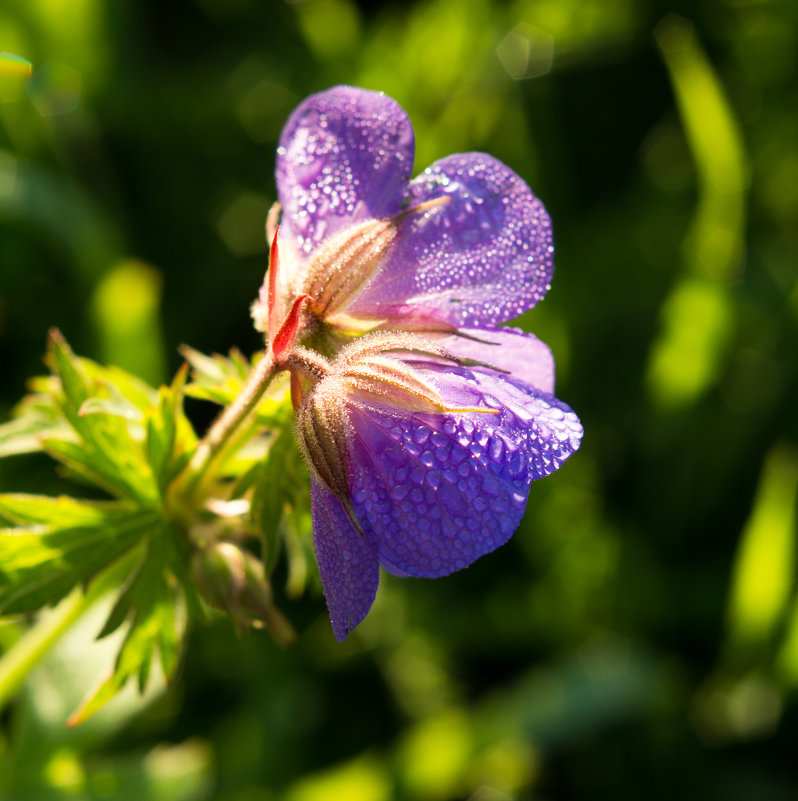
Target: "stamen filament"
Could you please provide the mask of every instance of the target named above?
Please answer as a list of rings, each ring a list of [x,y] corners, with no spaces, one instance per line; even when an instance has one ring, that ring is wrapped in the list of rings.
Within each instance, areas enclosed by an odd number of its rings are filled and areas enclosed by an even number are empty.
[[[392,219],[396,221],[400,220],[409,215],[421,212],[424,212],[430,209],[447,204],[451,199],[451,195],[444,195],[442,196],[425,201],[415,206],[412,206],[396,214]]]

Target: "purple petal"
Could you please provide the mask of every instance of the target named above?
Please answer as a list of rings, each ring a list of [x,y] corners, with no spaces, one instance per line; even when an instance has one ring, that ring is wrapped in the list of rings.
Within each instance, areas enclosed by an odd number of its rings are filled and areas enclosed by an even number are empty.
[[[283,207],[282,224],[294,237],[301,252],[306,256],[325,239],[350,224],[367,219],[389,216],[399,211],[402,193],[412,172],[414,156],[414,134],[407,115],[395,101],[381,93],[345,86],[339,86],[306,98],[291,115],[281,135],[277,158],[276,173],[279,200]]]
[[[379,275],[354,303],[351,312],[375,316],[399,316],[407,306],[421,305],[435,310],[442,319],[456,326],[481,326],[512,319],[536,304],[548,290],[553,268],[553,250],[550,220],[543,206],[524,181],[505,165],[484,153],[469,153],[450,156],[437,162],[410,183],[405,203],[410,207],[445,195],[451,199],[445,205],[405,218],[396,241]]]
[[[315,549],[325,596],[335,636],[338,641],[345,640],[349,632],[363,620],[373,604],[379,582],[379,569],[377,551],[371,542],[353,526],[340,500],[314,477],[311,481],[311,506]]]
[[[352,506],[361,525],[377,546],[380,563],[394,574],[437,577],[459,570],[506,542],[518,526],[525,508],[530,482],[553,471],[578,447],[581,428],[573,412],[554,398],[493,373],[418,365],[421,375],[436,384],[444,399],[453,405],[492,409],[499,413],[415,413],[401,416],[395,409],[357,404],[350,407],[352,430],[350,453]]]
[[[487,407],[502,410],[502,418],[507,421],[506,425],[524,437],[523,447],[531,480],[537,480],[553,473],[579,448],[583,432],[582,424],[569,406],[551,395],[532,388],[512,377],[481,368],[436,369],[427,373],[447,402],[462,405],[473,403],[473,396],[481,397]]]
[[[548,346],[533,335],[511,327],[471,329],[460,329],[459,334],[442,338],[436,342],[452,355],[485,363],[509,374],[514,378],[529,386],[546,393],[553,393],[555,368],[553,356]]]

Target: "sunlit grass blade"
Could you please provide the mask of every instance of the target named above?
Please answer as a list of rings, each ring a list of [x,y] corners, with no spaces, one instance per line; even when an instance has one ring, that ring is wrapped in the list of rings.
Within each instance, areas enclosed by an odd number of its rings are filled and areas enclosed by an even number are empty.
[[[657,27],[655,34],[670,77],[686,138],[694,159],[699,189],[698,205],[683,244],[686,276],[680,279],[663,305],[662,329],[652,348],[647,371],[647,383],[654,399],[665,406],[675,408],[692,403],[715,381],[727,348],[735,312],[727,284],[738,277],[742,261],[748,170],[738,123],[719,79],[697,41],[692,25],[687,20],[670,14]]]
[[[745,196],[748,185],[748,167],[739,125],[722,83],[697,41],[695,30],[686,19],[671,15],[663,20],[654,32],[670,77],[686,138],[693,156],[699,182],[699,204],[685,243],[685,253],[690,271],[718,280],[726,280],[736,277],[742,257]]]
[[[98,331],[104,362],[117,364],[155,384],[162,381],[166,372],[164,350],[158,313],[160,301],[162,280],[159,272],[149,265],[134,259],[123,259],[113,265],[103,277],[94,291],[91,308]]]
[[[735,561],[728,613],[729,638],[734,648],[758,646],[765,644],[784,618],[794,585],[796,521],[795,506],[798,495],[798,454],[785,446],[778,446],[769,453],[764,466],[751,512],[743,530]]]

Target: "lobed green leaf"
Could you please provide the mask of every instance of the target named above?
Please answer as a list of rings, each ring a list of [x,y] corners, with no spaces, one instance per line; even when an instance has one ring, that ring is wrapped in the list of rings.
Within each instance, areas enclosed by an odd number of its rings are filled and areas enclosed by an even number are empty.
[[[157,512],[138,509],[122,503],[89,503],[64,497],[55,498],[27,495],[1,495],[0,500],[0,513],[3,517],[21,523],[19,527],[0,530],[0,614],[6,615],[32,612],[61,599],[75,586],[90,580],[99,570],[135,546],[162,523]]]
[[[307,470],[302,459],[295,440],[291,418],[285,414],[281,426],[272,432],[274,438],[265,457],[258,463],[253,476],[245,476],[247,480],[254,479],[254,484],[251,505],[251,520],[263,538],[263,559],[268,575],[275,568],[283,539],[297,520],[294,511],[309,506]],[[290,516],[292,521],[291,527],[286,528],[286,522]]]
[[[239,351],[232,349],[228,357],[217,354],[211,357],[205,355],[187,346],[183,346],[180,351],[192,368],[192,382],[187,386],[185,391],[188,396],[202,400],[206,400],[222,405],[230,404],[241,392],[252,367],[262,354],[256,354],[251,365]],[[286,405],[290,403],[287,380],[278,378],[264,396],[256,409],[255,418],[258,426],[269,426],[280,425]]]
[[[133,437],[131,427],[124,417],[95,408],[91,414],[82,413],[83,406],[89,401],[110,396],[107,386],[91,379],[89,370],[72,352],[59,331],[51,331],[48,361],[60,380],[62,396],[57,400],[64,415],[81,439],[82,454],[75,453],[75,448],[55,446],[53,438],[42,443],[46,450],[80,474],[92,480],[97,476],[103,486],[117,496],[130,498],[144,505],[157,505],[158,491],[153,475],[146,462],[140,445]]]
[[[0,425],[0,458],[27,453],[34,453],[42,450],[41,442],[42,436],[54,436],[62,438],[74,436],[71,427],[57,408],[52,397],[40,394],[26,396],[13,411],[14,419]]]
[[[94,458],[95,454],[81,443],[63,439],[46,438],[41,440],[42,449],[65,467],[68,473],[88,485],[98,487],[119,498],[127,498],[131,496],[130,488],[131,478],[123,474],[122,470],[106,460]],[[148,498],[147,506],[155,506]],[[140,500],[134,495],[135,501]]]
[[[112,674],[93,690],[70,719],[70,726],[85,721],[116,695],[130,678],[136,677],[141,691],[145,689],[151,672],[153,659],[157,648],[161,668],[167,681],[171,680],[177,668],[185,624],[183,588],[171,569],[170,544],[174,533],[169,523],[164,523],[156,533],[149,538],[136,570],[115,604],[101,633],[102,637],[127,622],[129,627]]]
[[[157,402],[147,411],[147,430],[145,443],[146,457],[151,470],[157,482],[160,493],[164,497],[169,483],[185,465],[196,446],[197,439],[195,434],[183,412],[183,398],[188,368],[185,364],[178,372],[171,385],[160,389]]]

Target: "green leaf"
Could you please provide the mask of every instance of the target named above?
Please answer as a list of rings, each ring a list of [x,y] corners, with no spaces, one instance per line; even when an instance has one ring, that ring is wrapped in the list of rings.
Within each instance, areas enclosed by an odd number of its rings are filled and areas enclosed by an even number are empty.
[[[28,383],[31,393],[25,396],[14,409],[12,414],[14,419],[0,426],[0,458],[25,453],[42,451],[41,438],[48,437],[63,439],[75,439],[75,432],[63,408],[63,395],[62,384],[58,376],[37,376],[30,379]],[[134,423],[141,420],[141,413],[152,406],[157,400],[157,392],[139,379],[116,367],[103,367],[89,360],[73,357],[78,370],[82,375],[86,385],[98,387],[108,397],[93,397],[87,400],[77,412],[81,415],[102,412],[114,414]],[[60,338],[56,332],[51,337]]]
[[[190,346],[181,346],[180,351],[183,356],[192,367],[192,378],[195,383],[202,386],[221,386],[229,384],[243,383],[251,369],[249,362],[238,349],[232,349],[228,357],[217,354],[208,357]]]
[[[299,507],[307,505],[309,478],[296,443],[290,416],[285,414],[281,427],[273,431],[274,439],[257,469],[251,505],[251,518],[258,531],[263,535],[264,549],[263,559],[268,575],[275,568],[283,534],[287,530],[283,524],[285,517]]]
[[[84,402],[80,408],[79,413],[82,417],[92,414],[103,414],[117,416],[131,422],[141,422],[143,417],[142,412],[138,407],[124,399],[115,400],[100,398],[91,398]]]
[[[79,456],[70,448],[48,447],[52,439],[42,444],[51,454],[88,478],[99,477],[103,486],[115,494],[134,499],[145,505],[156,505],[158,498],[157,485],[144,457],[141,447],[132,435],[130,426],[125,418],[94,407],[89,414],[81,413],[85,403],[99,399],[106,399],[117,393],[109,391],[109,384],[93,381],[86,365],[74,355],[59,332],[51,331],[48,361],[60,381],[63,394],[59,400],[64,415],[81,439],[83,455]]]
[[[175,420],[174,407],[168,390],[162,388],[158,406],[153,411],[147,421],[146,451],[149,464],[159,484],[159,489],[163,492],[172,474],[175,439]]]
[[[140,691],[145,689],[149,678],[156,649],[159,655],[161,669],[168,682],[174,676],[179,660],[180,647],[185,627],[185,620],[182,586],[176,581],[170,565],[169,542],[176,534],[169,524],[164,524],[157,533],[149,538],[137,571],[120,596],[103,629],[101,636],[109,633],[129,620],[129,628],[111,676],[104,680],[85,700],[69,720],[71,726],[86,720],[116,695],[130,678],[137,677]]]
[[[187,462],[196,446],[197,438],[183,411],[183,395],[188,369],[185,365],[178,372],[171,386],[160,389],[157,403],[148,411],[147,420],[146,452],[148,463],[157,481],[162,496],[171,481]]]
[[[115,516],[125,517],[136,508],[118,501],[85,501],[66,496],[56,497],[22,493],[0,494],[0,515],[11,522],[21,525],[34,524],[46,525],[56,528],[63,528],[77,525],[100,526]]]
[[[67,440],[46,438],[40,442],[43,450],[66,467],[69,473],[73,474],[87,484],[100,487],[115,496],[123,498],[129,496],[129,481],[125,476],[121,475],[119,470],[104,460],[95,459],[93,454],[82,444]]]
[[[244,497],[249,490],[254,486],[261,468],[261,460],[258,461],[242,472],[238,477],[230,491],[229,499],[236,499]]]
[[[91,503],[64,497],[56,498],[28,495],[1,495],[0,500],[0,515],[23,524],[16,528],[0,530],[0,614],[13,614],[33,612],[64,597],[73,587],[92,578],[96,572],[133,547],[159,525],[161,519],[156,512],[135,509],[121,502]]]
[[[37,394],[27,396],[18,404],[13,413],[15,418],[0,425],[0,458],[21,454],[42,451],[41,440],[43,436],[56,436],[62,438],[70,436],[72,429],[55,405],[52,396]]]
[[[262,354],[256,354],[251,365],[239,351],[232,349],[228,358],[217,354],[211,357],[205,355],[187,346],[183,346],[180,350],[192,368],[192,383],[186,387],[186,394],[194,398],[206,400],[222,405],[228,405],[240,394],[252,367]],[[290,402],[288,396],[288,382],[286,378],[275,380],[267,393],[263,397],[256,410],[256,423],[260,426],[272,426],[281,422],[285,405]]]
[[[280,535],[286,547],[288,571],[285,586],[287,596],[294,598],[301,596],[309,582],[319,585],[318,572],[315,568],[316,558],[311,533],[312,527],[309,486],[295,500],[294,505],[287,508],[280,526]]]
[[[88,374],[97,381],[113,387],[119,392],[122,397],[143,411],[152,406],[157,401],[157,390],[136,376],[114,365],[100,365],[82,357],[81,362]]]

